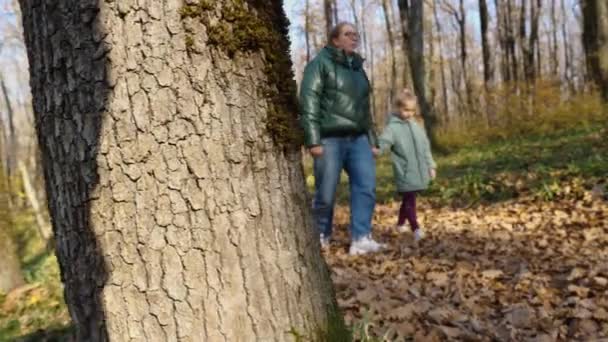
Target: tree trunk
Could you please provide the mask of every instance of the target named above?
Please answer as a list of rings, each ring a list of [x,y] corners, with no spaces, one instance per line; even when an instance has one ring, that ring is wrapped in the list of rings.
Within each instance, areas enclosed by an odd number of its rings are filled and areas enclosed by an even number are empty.
[[[19,161],[19,168],[23,185],[24,192],[33,212],[41,239],[48,242],[52,236],[52,228],[47,219],[43,208],[38,199],[38,195],[31,176],[34,172],[28,169],[24,161]]]
[[[492,60],[488,38],[489,20],[488,21],[489,16],[487,4],[486,0],[479,0],[479,7],[481,28],[482,50],[483,61],[484,71],[484,83],[487,90],[489,84],[492,82],[493,74],[493,69]]]
[[[583,43],[586,57],[587,71],[598,87],[603,98],[604,102],[608,102],[608,5],[605,1],[599,0],[587,0],[582,2],[583,24]]]
[[[335,26],[338,22],[339,24],[339,17],[337,0],[332,0],[332,4],[333,18],[333,22]]]
[[[397,72],[396,68],[395,47],[395,43],[391,25],[390,15],[387,0],[382,0],[382,5],[384,16],[385,25],[387,34],[387,38],[389,43],[391,60],[391,69],[389,81],[389,94],[387,103],[388,105],[388,109],[390,110],[394,97],[396,85],[396,80]]]
[[[445,63],[443,55],[443,41],[442,37],[443,33],[442,27],[439,20],[436,1],[434,0],[433,3],[433,12],[438,34],[438,42],[440,70],[441,76],[441,81],[443,109],[443,115],[447,121],[450,117],[449,113],[448,97],[447,84],[447,79],[445,71]]]
[[[570,48],[572,44],[567,44],[569,33],[568,35],[567,20],[567,15],[565,3],[565,0],[561,0],[560,4],[562,16],[561,30],[562,40],[564,43],[564,76],[571,92],[574,92],[575,86],[571,75],[572,71],[572,61],[570,52]]]
[[[519,80],[519,66],[516,53],[516,41],[513,24],[513,11],[512,4],[511,0],[507,0],[506,11],[505,23],[507,36],[507,48],[509,61],[510,71],[510,79],[517,83]]]
[[[486,0],[479,0],[480,23],[481,29],[482,47],[482,51],[484,71],[484,97],[486,105],[486,111],[485,109],[488,124],[492,125],[495,120],[495,111],[494,104],[492,99],[493,95],[493,82],[494,70],[488,36],[489,22],[489,13]]]
[[[298,146],[287,142],[300,134],[295,130],[295,84],[292,80],[286,19],[280,1],[223,1],[186,5],[181,0],[153,1],[137,6],[126,1],[66,0],[49,4],[35,0],[21,0],[31,73],[31,84],[57,252],[68,306],[80,341],[239,341],[288,339],[288,331],[304,334],[325,330],[337,311],[329,274],[320,254],[318,234],[314,234]],[[226,34],[238,29],[251,31],[252,36],[240,37]]]
[[[5,221],[8,214],[4,209],[8,209],[7,203],[0,203],[0,206],[7,206],[4,208],[0,208],[0,257],[2,258],[2,262],[0,262],[0,294],[6,294],[12,290],[24,284],[24,280],[21,271],[19,260],[12,239],[8,233],[6,228],[10,227],[9,222]],[[6,200],[3,195],[0,201],[1,202]]]
[[[0,87],[6,107],[6,117],[8,129],[8,134],[5,134],[5,145],[6,159],[5,163],[6,181],[8,185],[8,189],[13,189],[12,182],[16,163],[18,147],[14,121],[14,112],[4,79],[0,76]],[[9,203],[13,203],[12,192],[11,192],[8,199]]]
[[[409,46],[409,40],[408,23],[409,9],[409,5],[407,0],[398,0],[398,6],[400,13],[400,24],[402,40],[402,45],[405,49],[405,47]],[[408,66],[404,66],[403,71],[403,87],[408,89],[410,82],[410,75]],[[409,64],[408,58],[404,58],[404,64]]]
[[[350,0],[350,4],[353,15],[354,24],[359,32],[363,33],[361,27],[360,27],[358,11],[357,12],[356,0]],[[365,43],[363,38],[362,45],[365,50]]]
[[[365,52],[366,50],[366,57],[371,61],[366,65],[369,65],[370,73],[370,85],[371,89],[370,93],[371,101],[371,113],[373,118],[377,118],[376,116],[377,112],[376,108],[375,83],[375,62],[373,45],[373,32],[367,32],[366,17],[367,16],[363,15],[361,17],[361,22],[363,34],[363,39],[366,45]],[[364,13],[367,7],[365,0],[361,0],[361,6]],[[377,120],[374,121],[378,122]]]
[[[436,116],[434,110],[430,105],[426,96],[425,84],[426,78],[425,74],[424,51],[424,34],[423,30],[424,12],[424,5],[422,1],[413,1],[409,5],[406,0],[399,0],[398,3],[402,22],[408,23],[407,32],[407,39],[404,43],[407,48],[407,56],[409,60],[415,93],[418,99],[426,130],[432,145],[437,148],[435,133]]]
[[[310,8],[310,0],[306,0],[305,5],[305,23],[304,28],[305,34],[306,56],[306,60],[307,64],[309,62],[311,58],[310,45],[310,15],[311,17]]]
[[[551,61],[550,65],[551,69],[551,77],[555,80],[559,80],[559,58],[558,54],[559,48],[557,35],[559,30],[556,9],[557,6],[556,3],[557,0],[550,0],[551,2],[550,12],[551,22]]]
[[[326,33],[327,39],[329,39],[331,30],[333,26],[333,21],[332,0],[325,0],[323,1],[324,9],[324,13],[326,25]]]
[[[535,82],[537,72],[535,62],[535,49],[537,46],[539,21],[541,0],[532,0],[530,3],[530,32],[529,36],[526,36],[525,23],[526,21],[525,0],[522,4],[522,14],[520,32],[520,36],[522,48],[522,54],[524,58],[524,73],[526,81],[530,85]]]

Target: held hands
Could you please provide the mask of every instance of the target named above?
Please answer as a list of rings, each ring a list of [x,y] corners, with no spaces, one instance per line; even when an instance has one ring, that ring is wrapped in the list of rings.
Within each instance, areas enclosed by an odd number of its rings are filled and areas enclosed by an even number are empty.
[[[318,145],[316,146],[311,147],[310,146],[309,151],[313,158],[321,157],[323,154],[323,147],[322,145]]]
[[[436,177],[436,169],[432,168],[429,172],[431,179],[435,179]]]
[[[376,147],[372,147],[372,153],[374,157],[375,158],[379,156],[380,152],[380,150]]]

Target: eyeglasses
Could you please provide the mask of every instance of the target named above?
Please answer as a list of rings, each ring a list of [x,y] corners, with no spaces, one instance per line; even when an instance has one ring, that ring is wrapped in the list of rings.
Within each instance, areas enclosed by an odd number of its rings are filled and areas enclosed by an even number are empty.
[[[354,39],[359,39],[360,36],[359,33],[352,31],[346,31],[348,32],[344,32],[343,35],[349,38]]]

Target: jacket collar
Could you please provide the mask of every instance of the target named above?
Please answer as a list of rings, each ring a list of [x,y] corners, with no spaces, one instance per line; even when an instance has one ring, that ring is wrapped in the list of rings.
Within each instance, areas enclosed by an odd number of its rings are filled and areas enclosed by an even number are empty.
[[[351,68],[351,64],[349,64],[348,58],[344,50],[339,49],[330,45],[326,45],[323,50],[334,62],[342,65],[348,68]],[[359,54],[353,52],[352,57],[352,69],[357,70],[361,70],[364,60]]]

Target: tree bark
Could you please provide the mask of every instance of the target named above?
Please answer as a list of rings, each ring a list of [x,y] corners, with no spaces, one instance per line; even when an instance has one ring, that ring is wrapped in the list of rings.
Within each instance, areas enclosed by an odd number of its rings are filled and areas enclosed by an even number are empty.
[[[599,0],[587,0],[582,2],[583,26],[583,44],[585,51],[587,71],[598,87],[602,96],[603,101],[608,103],[608,5],[605,1]]]
[[[320,254],[318,234],[314,233],[298,147],[280,143],[274,132],[277,126],[287,129],[290,122],[277,122],[282,112],[295,120],[295,85],[292,79],[286,19],[280,1],[219,1],[184,6],[181,0],[154,1],[137,4],[126,1],[72,0],[49,2],[21,0],[28,52],[35,113],[60,268],[65,287],[65,296],[79,341],[216,341],[287,340],[290,331],[305,335],[325,328],[337,311],[328,271]],[[238,29],[251,29],[252,25],[264,34],[239,37],[225,34]]]
[[[424,5],[422,1],[413,1],[409,3],[405,0],[399,0],[398,3],[401,17],[401,21],[407,23],[407,40],[403,42],[407,49],[407,56],[409,60],[415,93],[418,99],[422,115],[424,119],[424,124],[431,143],[434,147],[437,147],[435,132],[436,116],[434,110],[427,100],[425,86],[426,81],[424,55],[424,34],[423,30],[424,12]]]

